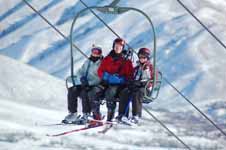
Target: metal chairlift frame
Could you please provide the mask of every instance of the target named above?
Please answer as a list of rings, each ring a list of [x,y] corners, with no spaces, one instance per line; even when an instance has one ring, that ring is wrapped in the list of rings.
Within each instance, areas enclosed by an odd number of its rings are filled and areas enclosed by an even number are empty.
[[[90,10],[96,10],[102,13],[107,14],[114,14],[119,15],[132,10],[133,11],[137,12],[144,16],[148,21],[151,27],[153,35],[153,62],[154,76],[153,80],[149,80],[147,84],[150,84],[148,83],[152,82],[152,89],[147,92],[147,86],[145,86],[146,88],[145,93],[144,91],[145,96],[144,96],[148,101],[148,103],[152,101],[157,98],[158,94],[161,84],[161,80],[159,80],[156,82],[156,48],[156,36],[154,26],[152,22],[152,21],[147,14],[140,10],[136,8],[130,7],[120,7],[115,5],[117,4],[113,2],[113,3],[108,6],[93,6],[85,8],[78,12],[74,18],[71,26],[70,33],[70,44],[71,62],[71,78],[73,86],[75,86],[74,73],[74,65],[73,48],[74,50],[73,43],[73,31],[75,24],[77,20],[80,16],[83,13]],[[154,90],[156,91],[157,89],[157,94],[154,95],[156,96],[152,96],[152,94]],[[69,79],[68,77],[66,80],[66,85],[68,88],[68,83]],[[158,72],[159,75],[160,73],[160,79],[162,79],[162,77],[161,73]]]

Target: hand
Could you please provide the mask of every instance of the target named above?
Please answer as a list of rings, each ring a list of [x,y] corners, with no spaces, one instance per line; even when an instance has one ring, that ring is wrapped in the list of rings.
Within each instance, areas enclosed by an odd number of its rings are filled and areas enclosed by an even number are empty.
[[[136,80],[131,80],[133,81],[129,81],[128,86],[128,88],[132,91],[134,91],[141,87],[142,87],[142,83],[141,82]]]
[[[82,77],[80,78],[81,84],[81,86],[89,86],[89,85],[88,81],[86,77]]]
[[[107,87],[108,86],[108,82],[105,80],[101,80],[100,85],[104,87]]]
[[[150,64],[149,63],[145,63],[143,66],[143,70],[151,69],[150,68]]]
[[[138,87],[142,87],[142,82],[138,80],[134,80],[133,85],[134,83],[134,86]]]
[[[81,89],[81,85],[76,85],[75,88],[79,90]]]

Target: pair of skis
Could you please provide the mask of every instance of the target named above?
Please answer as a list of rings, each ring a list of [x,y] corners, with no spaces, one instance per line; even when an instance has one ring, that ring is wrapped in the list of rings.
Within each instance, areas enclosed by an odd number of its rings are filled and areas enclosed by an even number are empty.
[[[104,134],[110,129],[113,127],[113,123],[111,122],[104,121],[100,120],[91,120],[89,124],[84,127],[77,129],[72,130],[59,133],[55,134],[47,134],[46,136],[52,137],[56,137],[70,134],[77,132],[78,132],[91,129],[103,126],[105,127],[101,130],[97,132],[100,133]],[[56,125],[68,125],[63,123],[59,123],[57,124],[52,124],[49,126]]]

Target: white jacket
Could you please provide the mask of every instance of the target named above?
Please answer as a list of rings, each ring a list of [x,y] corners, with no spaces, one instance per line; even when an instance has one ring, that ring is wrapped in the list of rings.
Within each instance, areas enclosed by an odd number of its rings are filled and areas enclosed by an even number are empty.
[[[134,80],[147,81],[153,78],[152,76],[153,68],[152,66],[148,61],[147,64],[143,65],[143,66],[140,64],[137,65],[134,70]]]
[[[89,59],[87,59],[83,64],[82,66],[75,75],[75,79],[74,77],[75,83],[77,85],[81,85],[81,83],[80,78],[86,76],[87,76],[87,79],[90,86],[98,85],[100,82],[101,81],[99,77],[98,76],[97,71],[101,62],[101,59],[97,60],[99,61],[94,62]]]

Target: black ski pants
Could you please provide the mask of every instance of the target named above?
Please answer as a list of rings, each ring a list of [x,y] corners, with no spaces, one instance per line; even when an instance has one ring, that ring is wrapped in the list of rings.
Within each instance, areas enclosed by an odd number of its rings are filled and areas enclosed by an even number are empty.
[[[129,109],[129,103],[132,102],[132,114],[133,116],[138,115],[140,118],[142,114],[142,103],[144,95],[144,89],[142,86],[141,88],[131,89],[128,88],[124,88],[122,92],[121,91],[119,98],[120,96],[119,108],[118,112],[120,116],[125,115],[128,113]]]
[[[82,100],[82,112],[85,113],[89,113],[91,112],[91,108],[87,92],[88,88],[86,87],[76,86],[72,86],[74,87],[70,87],[68,90],[67,101],[68,99],[68,110],[70,113],[74,113],[77,112],[78,106],[78,98],[79,96]]]
[[[100,105],[104,95],[104,90],[103,88],[98,86],[95,86],[91,88],[88,92],[88,98],[90,101],[91,111],[95,114],[100,114]]]

